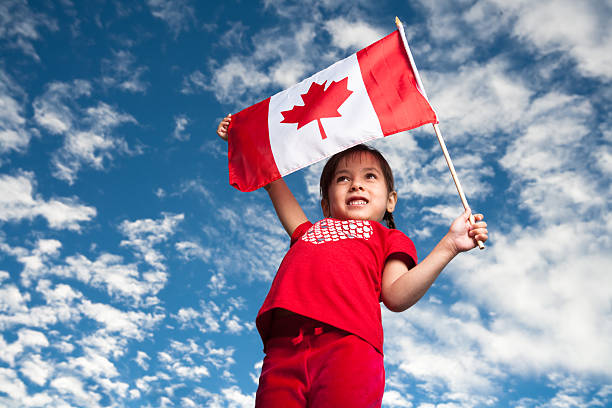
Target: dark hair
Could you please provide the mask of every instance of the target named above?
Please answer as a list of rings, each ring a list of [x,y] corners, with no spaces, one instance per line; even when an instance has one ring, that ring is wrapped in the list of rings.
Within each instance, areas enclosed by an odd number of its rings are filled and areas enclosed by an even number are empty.
[[[328,190],[332,182],[333,177],[337,167],[340,162],[344,157],[359,153],[366,152],[372,154],[379,162],[386,184],[388,193],[394,191],[394,180],[391,168],[386,160],[378,150],[369,146],[363,144],[359,144],[344,151],[337,153],[330,158],[325,165],[321,174],[320,183],[320,192],[322,200],[329,201]],[[385,211],[383,219],[386,221],[388,228],[395,229],[396,227],[394,221],[392,212]]]

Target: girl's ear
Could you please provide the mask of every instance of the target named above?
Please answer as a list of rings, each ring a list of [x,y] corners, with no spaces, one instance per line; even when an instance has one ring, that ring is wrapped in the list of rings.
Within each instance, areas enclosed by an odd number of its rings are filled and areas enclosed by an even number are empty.
[[[388,198],[387,207],[386,206],[387,212],[391,213],[393,212],[398,200],[397,192],[392,190],[389,194]]]
[[[323,199],[321,201],[321,206],[324,217],[324,218],[328,218],[330,217],[329,210],[329,205],[327,200]]]

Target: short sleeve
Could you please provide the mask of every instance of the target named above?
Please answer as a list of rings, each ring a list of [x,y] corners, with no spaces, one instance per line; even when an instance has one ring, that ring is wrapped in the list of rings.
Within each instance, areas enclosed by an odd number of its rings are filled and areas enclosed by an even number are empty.
[[[393,228],[389,233],[388,242],[385,261],[389,259],[398,259],[405,263],[410,269],[418,263],[417,253],[415,246],[411,239],[402,232]]]
[[[313,224],[309,221],[307,221],[301,224],[296,228],[291,236],[291,241],[290,246],[294,246],[292,245],[303,235],[304,235]]]

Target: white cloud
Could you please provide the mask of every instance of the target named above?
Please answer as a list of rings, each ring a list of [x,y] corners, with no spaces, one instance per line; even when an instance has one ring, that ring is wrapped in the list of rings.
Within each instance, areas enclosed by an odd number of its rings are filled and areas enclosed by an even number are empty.
[[[126,123],[137,123],[131,115],[120,112],[111,106],[103,102],[98,102],[96,106],[82,107],[78,102],[79,98],[91,95],[91,85],[88,81],[80,80],[75,80],[71,83],[53,82],[47,85],[47,89],[43,95],[36,98],[33,104],[34,110],[34,118],[39,125],[51,133],[64,136],[63,146],[52,156],[52,163],[55,168],[54,175],[72,184],[76,180],[77,174],[83,165],[87,165],[99,170],[103,170],[105,161],[112,160],[115,153],[132,153],[124,139],[112,135],[114,129]]]
[[[237,386],[233,386],[228,388],[222,389],[221,392],[227,404],[227,407],[236,408],[240,407],[245,408],[250,407],[254,405],[255,399],[253,394],[243,394],[241,390]]]
[[[594,0],[580,4],[567,0],[553,0],[539,1],[537,5],[525,0],[510,2],[499,0],[490,0],[477,2],[468,6],[445,0],[435,2],[421,1],[430,14],[428,21],[429,31],[437,42],[447,44],[461,44],[466,50],[456,59],[450,54],[451,60],[458,62],[466,61],[473,57],[474,50],[483,43],[491,43],[501,35],[506,36],[509,31],[525,45],[528,50],[543,55],[552,55],[557,59],[570,59],[576,62],[578,69],[583,76],[601,78],[605,80],[612,78],[611,60],[612,36],[608,29],[608,24],[612,11],[604,0]],[[444,47],[434,47],[433,52],[436,56],[431,60],[444,61],[449,57]]]
[[[168,275],[165,271],[164,257],[154,246],[166,241],[174,232],[178,224],[183,218],[182,214],[176,215],[164,214],[164,218],[159,220],[146,219],[133,221],[124,221],[119,228],[129,239],[121,241],[121,245],[135,248],[137,256],[156,268],[140,273],[138,264],[125,262],[122,256],[104,253],[92,260],[81,254],[77,254],[66,257],[64,264],[51,265],[50,261],[58,257],[61,244],[58,240],[39,239],[31,250],[19,247],[13,248],[0,241],[0,250],[15,257],[24,267],[21,273],[21,282],[29,287],[34,280],[47,284],[37,287],[48,296],[59,291],[67,295],[66,299],[71,301],[80,296],[70,289],[70,297],[63,288],[71,288],[65,285],[56,287],[56,292],[48,292],[49,288],[48,281],[39,281],[42,277],[54,276],[75,279],[94,288],[105,289],[110,297],[122,300],[131,299],[131,305],[150,306],[158,303],[157,294],[165,285]],[[8,285],[3,290],[7,295],[4,303],[0,304],[2,308],[17,311],[25,299],[14,286]],[[178,246],[194,257],[197,254],[205,256],[205,252],[197,252],[197,248],[192,246],[188,249],[184,243]],[[16,319],[18,314],[11,317]]]
[[[123,221],[118,229],[129,239],[121,241],[121,246],[127,246],[135,248],[137,252],[147,263],[154,267],[159,271],[165,271],[165,266],[162,262],[166,259],[161,253],[153,248],[153,246],[167,240],[175,231],[178,225],[184,218],[184,214],[169,214],[163,213],[163,219],[158,220],[148,219],[142,219],[134,221]]]
[[[260,93],[271,84],[271,80],[267,73],[261,71],[261,68],[248,60],[240,57],[232,57],[221,65],[213,62],[212,74],[210,78],[202,79],[198,74],[193,74],[189,77],[191,84],[196,86],[201,83],[195,80],[202,80],[202,89],[213,92],[216,98],[221,102],[230,104],[236,103],[242,99],[245,94],[251,95]]]
[[[91,220],[97,213],[95,208],[80,204],[76,198],[63,197],[46,200],[34,193],[36,183],[33,173],[21,171],[14,176],[6,175],[0,175],[0,221],[20,221],[24,219],[31,220],[36,217],[41,216],[45,218],[51,228],[58,229],[81,230],[81,223]]]
[[[51,31],[58,31],[57,21],[41,13],[37,13],[30,9],[26,1],[15,0],[7,0],[0,3],[0,37],[9,47],[19,49],[25,54],[37,61],[41,60],[36,52],[33,43],[41,38],[40,30],[45,29]]]
[[[263,206],[254,201],[243,201],[233,210],[228,207],[219,210],[217,216],[221,225],[220,229],[208,229],[209,239],[216,241],[216,250],[212,258],[217,273],[229,276],[239,274],[250,280],[254,279],[267,281],[271,280],[288,248],[289,238],[279,222],[271,206]]]
[[[363,21],[350,21],[344,17],[338,17],[338,18],[327,20],[324,24],[325,29],[332,35],[332,44],[342,49],[356,51],[365,47],[375,42],[384,37],[388,33],[378,28],[374,27]]]
[[[293,85],[312,73],[315,63],[320,64],[321,59],[330,64],[335,62],[336,57],[314,43],[317,32],[316,27],[312,22],[304,22],[288,35],[280,28],[265,30],[255,33],[252,37],[252,47],[242,53],[238,51],[222,62],[213,59],[209,60],[209,76],[197,71],[184,80],[184,93],[200,89],[213,92],[220,102],[242,108],[265,98],[267,94]]]
[[[0,312],[7,314],[11,314],[19,312],[24,312],[28,310],[26,304],[30,299],[30,294],[28,293],[22,294],[18,287],[12,284],[3,284],[0,288]]]
[[[137,353],[137,357],[135,360],[138,365],[144,370],[148,370],[149,365],[148,361],[151,359],[148,354],[142,351],[138,351]]]
[[[194,10],[187,0],[148,0],[148,4],[151,10],[152,15],[164,21],[177,38],[181,31],[188,31],[190,27],[195,21],[195,17]]]
[[[383,406],[388,407],[399,407],[412,408],[413,406],[412,401],[411,403],[411,398],[407,398],[396,390],[388,390],[384,392],[383,401]]]
[[[142,79],[142,75],[148,70],[143,66],[136,66],[136,57],[129,51],[122,50],[113,52],[113,59],[103,59],[102,64],[103,76],[102,81],[105,85],[118,88],[125,91],[136,93],[144,93],[149,85],[147,82]]]
[[[99,323],[104,331],[110,334],[115,333],[119,333],[123,336],[134,339],[141,340],[147,335],[148,331],[154,327],[164,316],[160,314],[151,314],[140,311],[123,311],[107,304],[99,303],[94,303],[88,300],[83,300],[79,306],[79,310],[87,317]]]
[[[189,307],[180,309],[177,313],[171,316],[181,324],[181,328],[198,328],[202,333],[211,332],[221,332],[224,326],[224,332],[232,334],[240,334],[244,331],[254,331],[254,324],[244,321],[235,313],[239,310],[244,309],[243,299],[228,298],[225,305],[221,306],[210,300],[207,302],[201,301],[199,310]]]
[[[50,385],[61,394],[74,401],[78,405],[93,407],[98,407],[102,396],[95,392],[86,390],[85,385],[81,380],[73,376],[61,376],[51,381]]]
[[[185,180],[181,182],[176,192],[172,193],[172,196],[181,196],[189,192],[198,194],[203,198],[210,203],[214,203],[214,199],[209,187],[206,186],[204,181],[200,177],[194,178],[196,179]]]
[[[43,360],[41,356],[37,354],[33,354],[35,355],[30,355],[28,359],[22,362],[20,372],[25,376],[31,381],[40,386],[44,386],[47,382],[48,379],[52,376],[54,369],[53,365]]]
[[[74,80],[71,84],[58,82],[53,82],[47,85],[47,88],[43,96],[35,99],[33,103],[34,111],[34,119],[38,124],[54,134],[62,134],[72,129],[75,121],[75,114],[71,108],[65,101],[85,96],[91,95],[91,85],[88,81],[80,80]]]
[[[241,109],[282,89],[287,88],[342,58],[347,56],[347,50],[355,51],[383,37],[384,32],[366,22],[355,8],[348,7],[336,2],[318,2],[314,5],[298,3],[274,2],[267,1],[264,7],[272,10],[291,26],[293,30],[288,31],[281,27],[261,30],[250,35],[250,44],[243,44],[242,37],[243,27],[232,27],[225,34],[222,44],[226,43],[228,38],[232,38],[232,53],[223,62],[212,58],[208,61],[208,74],[203,74],[199,69],[183,80],[183,92],[189,93],[199,90],[211,91],[220,102]],[[347,8],[343,17],[329,18],[325,9]],[[309,15],[296,24],[295,15]]]
[[[174,117],[175,124],[175,128],[173,132],[173,137],[180,141],[186,141],[190,139],[190,134],[185,132],[186,128],[190,123],[189,119],[186,115],[182,114]]]
[[[107,332],[102,329],[102,330],[93,331],[89,333],[84,333],[82,338],[78,342],[79,345],[89,352],[95,351],[95,353],[117,359],[125,355],[128,350],[128,339],[119,335],[113,335]]]
[[[200,346],[202,340],[189,338],[184,342],[173,340],[170,341],[170,347],[163,351],[157,352],[157,359],[165,369],[164,373],[169,377],[160,379],[165,380],[179,376],[185,381],[190,380],[199,382],[204,377],[219,376],[229,381],[234,381],[233,377],[229,372],[229,368],[236,363],[233,358],[234,350],[232,347],[218,348],[214,347],[214,343],[211,340],[204,342],[204,348]],[[174,390],[180,385],[171,383],[165,387],[166,392],[170,397],[174,397]],[[139,388],[148,390],[148,382],[157,381],[157,378],[151,378],[146,381],[141,382]]]
[[[204,377],[209,377],[210,375],[209,369],[203,365],[196,365],[192,363],[186,364],[180,361],[176,361],[169,355],[164,353],[160,353],[160,359],[165,365],[166,370],[170,371],[175,375],[179,377],[183,380],[187,380],[200,381]]]
[[[125,153],[129,152],[127,145],[124,140],[111,136],[110,132],[116,127],[124,123],[135,123],[135,119],[130,115],[119,113],[107,104],[101,102],[95,107],[91,107],[86,109],[83,121],[91,126],[83,131],[75,130],[66,134],[64,145],[53,158],[53,163],[56,167],[55,176],[72,184],[76,180],[76,175],[85,163],[98,170],[104,169],[104,160],[111,160],[115,151]]]
[[[219,393],[213,393],[207,390],[203,389],[196,390],[200,396],[206,399],[206,406],[210,408],[249,408],[255,406],[255,394],[246,394],[236,385],[230,387],[221,389]]]
[[[187,76],[183,78],[181,92],[185,94],[191,94],[201,90],[213,90],[208,88],[207,79],[205,75],[201,71],[197,70]]]
[[[11,151],[24,151],[29,144],[31,136],[29,131],[25,127],[26,120],[24,116],[24,108],[22,100],[25,99],[25,94],[21,87],[2,69],[0,69],[0,153],[5,153]]]
[[[10,398],[14,401],[19,401],[24,399],[27,395],[26,391],[26,387],[24,383],[20,380],[17,374],[14,370],[8,368],[0,367],[0,392],[5,393]]]
[[[7,363],[12,367],[15,365],[16,358],[29,349],[36,351],[40,350],[40,348],[50,346],[47,337],[41,332],[29,329],[23,328],[18,331],[16,340],[8,344],[0,334],[0,344],[2,351],[0,354],[0,359]]]
[[[38,283],[36,289],[43,297],[45,304],[28,307],[14,312],[10,314],[0,314],[0,330],[8,330],[16,326],[20,326],[37,327],[45,329],[52,325],[59,323],[67,324],[78,323],[80,317],[80,313],[75,307],[76,301],[82,298],[81,294],[65,284],[59,284],[52,288],[51,284],[48,280],[42,279]],[[73,348],[73,345],[66,343],[58,343],[57,346],[68,352]]]
[[[40,239],[36,242],[36,247],[30,251],[20,247],[12,248],[5,244],[0,242],[0,250],[16,257],[18,261],[24,265],[21,278],[25,285],[29,287],[30,281],[30,277],[42,275],[48,268],[47,263],[58,256],[61,244],[58,240]]]
[[[489,140],[501,132],[510,132],[520,126],[520,121],[528,107],[533,92],[519,75],[512,72],[508,63],[502,59],[497,58],[482,64],[471,64],[460,67],[459,71],[443,72],[423,72],[427,79],[425,85],[432,104],[442,122],[440,126],[444,136],[449,139],[460,137],[459,142],[468,142],[465,137],[478,135],[479,147],[487,149],[492,141],[495,146],[495,141]]]
[[[230,290],[236,289],[236,286],[228,283],[227,278],[221,273],[213,272],[207,286],[210,290],[211,296],[217,296],[220,294],[226,294]]]
[[[551,0],[539,2],[535,5],[527,1],[509,3],[495,0],[496,4],[505,12],[509,12],[517,19],[513,28],[515,36],[526,40],[543,53],[548,53],[559,51],[566,53],[575,60],[581,73],[586,76],[599,77],[607,80],[612,79],[612,34],[609,29],[609,22],[612,12],[609,4],[604,0],[595,0],[578,4],[567,0]]]
[[[594,115],[590,102],[582,98],[553,92],[549,92],[534,100],[526,115],[527,122],[524,131],[509,145],[506,153],[500,162],[510,174],[514,176],[515,187],[520,190],[521,204],[546,222],[565,222],[570,216],[575,218],[577,210],[583,213],[602,206],[609,191],[599,191],[602,187],[598,178],[593,176],[592,171],[578,164],[586,160],[592,160],[591,155],[597,155],[597,150],[584,149],[583,146],[596,146],[596,140],[589,138],[591,131],[588,126]]]
[[[118,376],[118,372],[114,364],[103,355],[91,349],[85,349],[85,355],[74,358],[70,358],[62,365],[66,368],[80,372],[84,376],[88,378],[98,378],[103,377],[110,378]]]
[[[119,256],[105,253],[93,261],[80,254],[67,257],[64,265],[57,265],[49,269],[48,273],[58,276],[74,278],[93,287],[106,289],[110,296],[125,299],[131,298],[136,305],[140,305],[157,302],[153,297],[164,287],[166,280],[166,274],[140,273],[136,264],[125,264],[123,258]]]
[[[192,308],[182,308],[176,313],[178,314],[171,316],[183,325],[183,327],[197,327],[200,331],[205,332],[211,331],[216,332],[220,331],[220,326],[219,322],[221,314],[221,310],[214,302],[210,301],[206,303],[201,301],[200,310],[196,310]]]
[[[211,256],[211,250],[203,248],[202,246],[195,242],[187,241],[176,242],[175,246],[177,250],[185,260],[200,259],[204,261],[208,261]]]
[[[612,354],[604,341],[612,334],[612,325],[608,324],[610,312],[607,307],[612,298],[606,267],[612,261],[609,241],[602,233],[606,229],[591,222],[573,222],[563,225],[541,227],[537,230],[529,228],[518,228],[507,236],[497,237],[491,256],[477,268],[468,273],[462,272],[473,268],[477,260],[472,257],[465,257],[460,260],[461,272],[452,275],[457,284],[471,295],[474,300],[496,314],[492,330],[494,334],[485,345],[484,349],[494,358],[507,364],[520,372],[525,369],[540,372],[558,367],[577,373],[606,375],[612,378]],[[486,284],[487,294],[476,295]],[[518,252],[522,262],[511,262]],[[590,243],[578,247],[575,242]],[[497,285],[489,285],[494,280]]]

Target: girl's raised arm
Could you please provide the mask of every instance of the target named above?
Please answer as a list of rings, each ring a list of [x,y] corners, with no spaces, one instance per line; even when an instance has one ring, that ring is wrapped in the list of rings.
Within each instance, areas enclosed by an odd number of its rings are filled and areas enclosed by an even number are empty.
[[[268,193],[279,219],[289,236],[291,236],[297,227],[308,220],[301,207],[285,182],[281,177],[280,179],[274,181],[264,187]]]
[[[290,237],[298,226],[307,221],[307,219],[301,207],[288,187],[283,179],[281,178],[272,182],[264,187],[268,193],[280,221]],[[228,131],[229,125],[231,121],[231,113],[220,122],[216,133],[224,140],[227,141],[229,136]]]

